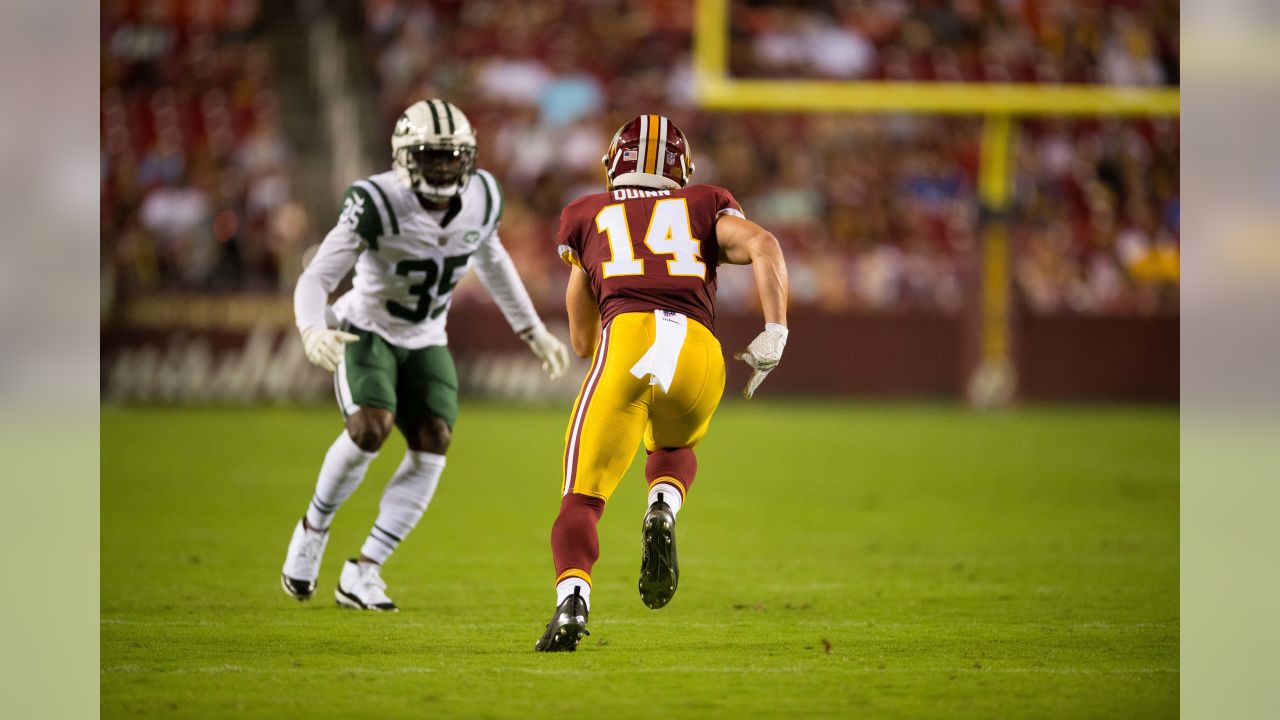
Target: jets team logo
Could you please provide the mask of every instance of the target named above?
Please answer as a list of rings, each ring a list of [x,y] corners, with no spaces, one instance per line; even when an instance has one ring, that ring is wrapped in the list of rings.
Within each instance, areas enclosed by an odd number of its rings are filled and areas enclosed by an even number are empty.
[[[468,231],[464,237],[464,241],[467,243],[471,243],[476,242],[479,238],[479,232],[475,231]]]
[[[405,135],[411,132],[413,128],[411,121],[407,114],[403,114],[399,117],[394,130],[394,135]]]

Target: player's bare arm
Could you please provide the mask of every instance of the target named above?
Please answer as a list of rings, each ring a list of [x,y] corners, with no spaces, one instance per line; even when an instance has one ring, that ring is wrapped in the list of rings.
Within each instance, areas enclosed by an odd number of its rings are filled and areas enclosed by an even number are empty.
[[[742,360],[752,367],[753,373],[744,391],[744,397],[750,399],[759,385],[780,360],[788,335],[786,324],[786,306],[788,291],[788,277],[785,263],[778,240],[760,225],[728,213],[719,216],[715,226],[720,248],[720,263],[741,265],[752,264],[756,288],[761,301],[766,329],[744,350],[734,355],[736,359]]]
[[[780,245],[775,237],[763,227],[751,221],[727,213],[720,216],[715,226],[720,248],[719,261],[723,264],[752,265],[757,289],[762,305],[765,322],[786,326],[786,304],[788,292],[788,274]]]
[[[566,290],[566,305],[570,331],[571,344],[575,353],[580,357],[587,358],[593,353],[599,342],[601,334],[601,318],[597,301],[593,293],[588,276],[580,267],[572,266],[570,278]]]

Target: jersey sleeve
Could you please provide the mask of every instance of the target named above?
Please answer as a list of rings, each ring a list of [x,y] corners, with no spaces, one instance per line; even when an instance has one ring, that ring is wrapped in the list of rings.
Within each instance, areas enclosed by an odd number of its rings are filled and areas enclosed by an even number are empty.
[[[576,204],[569,204],[561,213],[559,229],[556,242],[556,250],[562,261],[567,265],[582,268],[581,259],[582,255],[580,225],[578,215],[575,211]]]
[[[710,222],[710,229],[704,237],[709,241],[709,246],[704,249],[704,258],[708,258],[717,265],[721,264],[719,241],[716,231],[716,226],[721,216],[730,215],[739,218],[745,219],[741,207],[730,191],[721,187],[711,186],[705,186],[709,190],[708,197],[711,213]],[[698,222],[706,222],[704,219]]]
[[[378,238],[385,233],[381,218],[381,212],[368,190],[359,184],[349,186],[343,196],[343,206],[337,225],[354,233],[364,240],[370,247],[376,249]]]
[[[299,278],[295,287],[294,299],[295,319],[299,331],[310,327],[325,327],[325,308],[328,296],[352,268],[366,244],[355,231],[340,222],[325,237],[314,256]]]
[[[713,194],[715,200],[716,214],[717,219],[720,215],[728,214],[745,220],[745,216],[740,205],[731,192],[723,188],[715,187]]]
[[[482,243],[474,255],[475,261],[474,267],[479,278],[501,310],[514,332],[521,333],[542,324],[538,314],[509,254],[496,233]]]
[[[496,233],[503,217],[503,195],[501,185],[491,173],[485,170],[477,170],[477,174],[483,184],[485,192],[485,207],[483,219],[483,226],[490,236]]]

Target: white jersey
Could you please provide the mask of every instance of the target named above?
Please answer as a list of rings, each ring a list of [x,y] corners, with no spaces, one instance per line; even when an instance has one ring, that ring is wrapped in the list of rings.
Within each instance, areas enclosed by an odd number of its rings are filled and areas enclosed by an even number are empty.
[[[344,197],[344,208],[338,221],[299,280],[295,296],[295,312],[299,329],[324,324],[324,300],[355,264],[353,288],[336,301],[332,311],[342,322],[376,333],[394,345],[410,349],[447,344],[446,322],[453,289],[473,266],[516,332],[542,325],[497,233],[502,213],[502,199],[499,185],[488,171],[478,170],[448,211],[431,213],[422,207],[416,195],[390,171],[351,184]]]

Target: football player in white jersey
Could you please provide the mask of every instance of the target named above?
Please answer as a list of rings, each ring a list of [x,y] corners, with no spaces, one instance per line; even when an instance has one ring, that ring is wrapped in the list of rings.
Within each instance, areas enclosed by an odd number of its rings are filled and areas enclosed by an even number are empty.
[[[345,193],[342,214],[299,279],[294,297],[296,321],[308,359],[335,374],[335,388],[346,426],[325,455],[312,501],[293,531],[282,573],[282,584],[287,594],[304,601],[314,593],[332,516],[358,485],[395,424],[406,437],[409,450],[382,495],[379,514],[357,557],[344,564],[335,595],[340,606],[395,611],[379,569],[424,513],[441,475],[457,411],[458,380],[444,329],[454,285],[473,267],[514,330],[527,342],[552,380],[563,374],[569,358],[565,345],[545,329],[498,235],[503,203],[499,185],[490,173],[476,168],[477,140],[468,118],[451,103],[436,99],[416,102],[399,117],[392,138],[393,170],[354,182]],[[354,286],[327,311],[327,297],[354,266]]]

